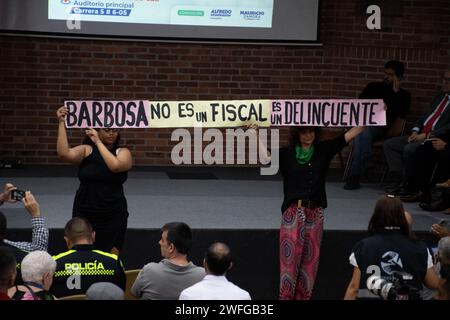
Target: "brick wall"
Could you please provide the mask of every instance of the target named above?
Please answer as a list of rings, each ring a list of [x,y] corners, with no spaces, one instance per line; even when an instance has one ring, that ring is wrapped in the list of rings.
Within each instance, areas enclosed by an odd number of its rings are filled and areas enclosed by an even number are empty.
[[[450,4],[449,0],[401,1],[393,10],[388,1],[365,1],[379,4],[381,8],[381,30],[367,30],[364,1],[352,0],[321,0],[320,19],[320,35],[323,46],[289,46],[134,42],[38,38],[15,36],[0,36],[0,159],[20,159],[26,164],[60,164],[55,151],[57,123],[54,110],[66,99],[127,99],[182,100],[290,98],[354,98],[369,81],[381,79],[384,62],[389,59],[401,59],[406,65],[404,87],[412,92],[412,112],[409,120],[417,118],[426,108],[433,94],[440,86],[440,78],[444,70],[450,67]],[[136,165],[170,165],[170,130],[163,129],[127,130],[122,133],[123,143],[132,149]],[[80,130],[69,130],[71,145],[81,142],[83,134]],[[287,133],[282,129],[282,140],[286,139]]]

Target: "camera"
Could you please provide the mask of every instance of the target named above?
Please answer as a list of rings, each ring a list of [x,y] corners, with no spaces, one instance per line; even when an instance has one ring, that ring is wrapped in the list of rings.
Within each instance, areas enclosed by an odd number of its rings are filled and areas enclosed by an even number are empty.
[[[11,199],[14,200],[18,201],[22,201],[22,200],[25,196],[25,191],[17,189],[15,189],[11,191]]]
[[[421,292],[417,285],[414,281],[413,277],[410,273],[394,271],[392,275],[392,282],[387,281],[379,276],[375,275],[370,276],[367,280],[367,288],[375,295],[380,297],[384,300],[421,300]]]

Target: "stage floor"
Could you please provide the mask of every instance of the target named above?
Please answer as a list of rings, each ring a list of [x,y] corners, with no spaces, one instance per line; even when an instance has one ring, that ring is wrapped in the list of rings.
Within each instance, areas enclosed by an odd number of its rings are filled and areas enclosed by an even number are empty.
[[[279,176],[260,176],[258,168],[184,167],[137,167],[130,172],[125,188],[130,213],[128,227],[137,229],[160,228],[164,223],[172,221],[183,221],[189,224],[192,228],[207,229],[278,229],[280,221],[280,208],[282,201],[282,183]],[[28,166],[23,169],[0,169],[1,183],[11,182],[21,189],[30,190],[34,193],[41,206],[49,228],[62,228],[71,217],[73,198],[78,185],[75,168],[68,166]],[[328,206],[325,212],[325,230],[366,230],[376,199],[384,192],[375,184],[363,184],[363,188],[349,192],[341,188],[343,184],[340,180],[342,174],[340,170],[331,170],[327,184]],[[414,220],[413,229],[417,231],[428,231],[431,225],[448,216],[442,213],[429,213],[422,210],[415,203],[404,205],[413,216]],[[21,204],[4,204],[1,209],[8,218],[8,228],[30,228],[29,217]]]

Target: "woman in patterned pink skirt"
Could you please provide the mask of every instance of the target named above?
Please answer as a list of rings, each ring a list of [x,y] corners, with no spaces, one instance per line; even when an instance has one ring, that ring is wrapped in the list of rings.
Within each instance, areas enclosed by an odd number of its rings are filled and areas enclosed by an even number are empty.
[[[319,262],[320,248],[323,230],[324,210],[327,206],[325,187],[326,175],[332,158],[362,131],[364,127],[355,127],[333,139],[319,141],[319,129],[315,127],[294,127],[291,131],[291,141],[290,145],[279,150],[280,154],[280,168],[283,179],[284,200],[282,206],[282,217],[280,233],[280,288],[279,299],[284,300],[307,300],[311,297]],[[249,129],[257,129],[253,124]],[[268,151],[266,156],[270,157]]]

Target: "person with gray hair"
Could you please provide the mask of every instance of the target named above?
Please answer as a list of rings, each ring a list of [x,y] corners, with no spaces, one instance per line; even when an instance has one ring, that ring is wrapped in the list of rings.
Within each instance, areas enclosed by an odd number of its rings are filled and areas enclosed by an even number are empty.
[[[438,258],[441,265],[450,264],[450,236],[448,236],[440,239],[438,245]]]
[[[22,260],[21,269],[22,277],[23,281],[23,285],[12,287],[8,293],[13,300],[55,300],[54,296],[49,293],[49,289],[53,281],[53,276],[56,269],[56,262],[46,251],[34,251],[25,256],[26,257]]]
[[[250,294],[227,280],[226,274],[231,268],[233,264],[232,262],[231,249],[225,244],[220,242],[216,242],[209,247],[205,255],[203,263],[207,274],[203,280],[192,286],[187,288],[181,292],[179,299],[182,300],[251,300]]]
[[[440,239],[438,246],[438,254],[439,266],[440,282],[437,291],[437,295],[433,298],[436,300],[450,300],[450,237],[448,236]]]

